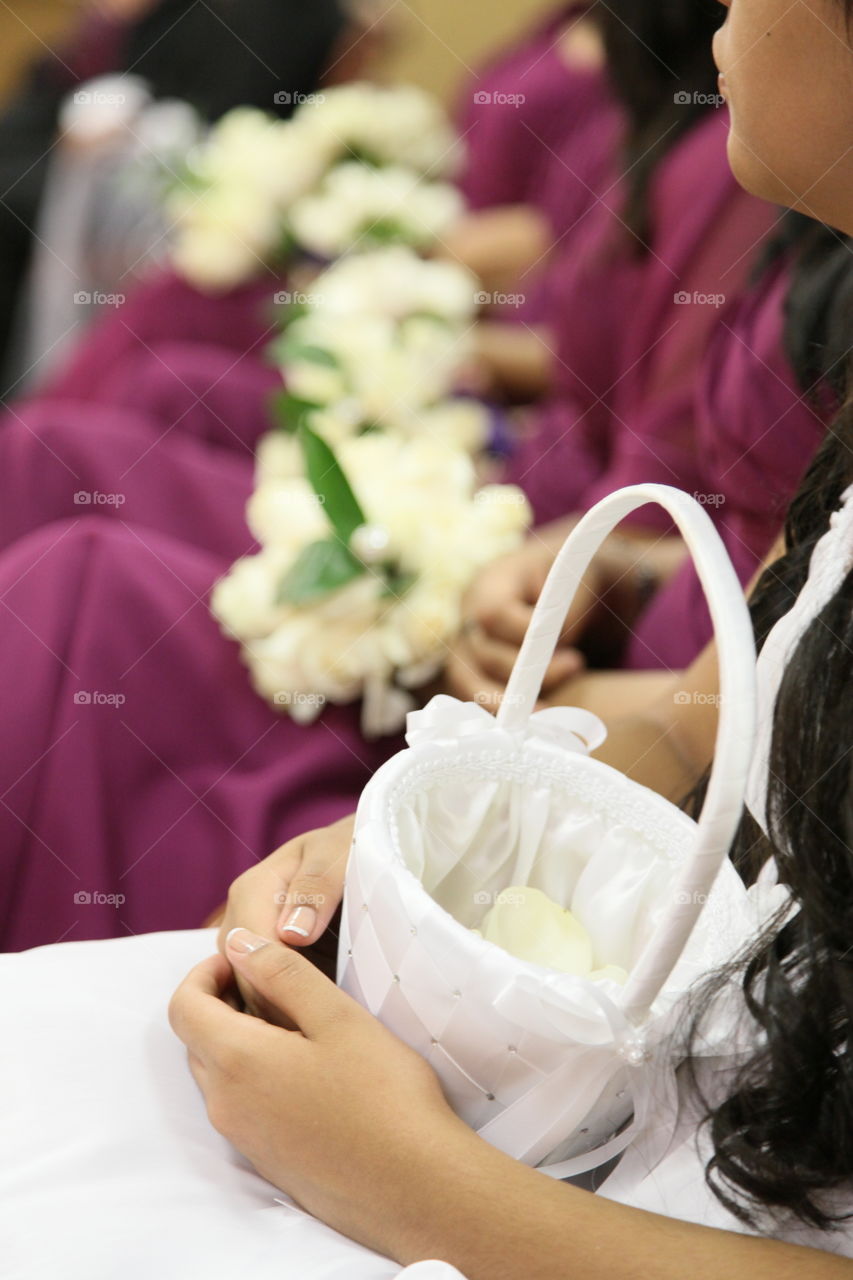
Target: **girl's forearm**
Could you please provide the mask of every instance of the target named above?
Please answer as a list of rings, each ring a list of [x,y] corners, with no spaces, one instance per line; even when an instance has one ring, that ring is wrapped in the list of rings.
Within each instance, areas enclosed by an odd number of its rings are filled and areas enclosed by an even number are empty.
[[[490,372],[493,380],[505,391],[519,400],[535,400],[548,390],[552,377],[554,360],[549,335],[541,331],[506,322],[494,321],[481,321],[475,332],[477,354]]]
[[[686,748],[678,731],[679,696],[683,697],[685,674],[663,671],[588,671],[553,691],[546,700],[547,705],[580,707],[598,715],[608,727],[608,737],[595,754],[596,758],[678,803],[692,788],[702,774],[706,761],[695,759]],[[669,710],[669,718],[660,712]]]
[[[391,1232],[388,1252],[404,1265],[434,1257],[450,1262],[470,1280],[683,1280],[688,1276],[719,1280],[852,1280],[853,1262],[823,1252],[762,1238],[694,1225],[621,1205],[550,1179],[501,1154],[468,1130],[455,1136],[450,1147],[437,1142],[419,1172],[395,1198],[406,1205]]]

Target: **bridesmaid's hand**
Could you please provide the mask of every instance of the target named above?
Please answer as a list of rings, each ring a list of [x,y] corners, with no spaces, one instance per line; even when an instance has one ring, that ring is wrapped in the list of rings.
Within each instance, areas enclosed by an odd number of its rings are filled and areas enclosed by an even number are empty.
[[[461,632],[451,649],[446,663],[443,690],[462,700],[479,702],[492,711],[497,711],[533,614],[533,610],[563,537],[562,524],[557,538],[543,537],[538,531],[517,551],[497,559],[480,571],[466,596],[463,606],[465,621]],[[576,676],[586,666],[583,657],[573,644],[584,629],[580,601],[576,603],[543,683],[543,695]]]
[[[225,953],[242,985],[251,988],[264,1021],[238,1012],[226,1002],[233,973],[220,955],[197,965],[174,995],[170,1008],[171,1025],[188,1049],[191,1070],[204,1096],[211,1123],[270,1181],[311,1213],[360,1242],[389,1255],[399,1252],[399,1231],[420,1212],[421,1195],[441,1181],[439,1173],[457,1144],[466,1151],[475,1137],[449,1109],[433,1070],[424,1061],[292,949],[239,929],[230,934]]]

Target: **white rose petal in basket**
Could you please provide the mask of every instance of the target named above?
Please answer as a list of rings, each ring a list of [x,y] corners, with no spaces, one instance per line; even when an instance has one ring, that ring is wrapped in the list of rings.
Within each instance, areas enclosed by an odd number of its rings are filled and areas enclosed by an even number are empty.
[[[754,732],[754,651],[751,626],[739,583],[710,519],[694,500],[675,489],[649,484],[615,492],[586,515],[566,542],[546,583],[497,718],[475,705],[440,696],[409,718],[408,747],[380,769],[362,794],[346,882],[338,971],[339,984],[431,1062],[454,1109],[496,1147],[556,1177],[596,1167],[625,1147],[647,1116],[655,1082],[676,1065],[668,1035],[674,1009],[694,979],[729,959],[755,927],[754,911],[727,854],[739,818]],[[714,768],[698,824],[658,795],[589,756],[606,734],[595,716],[569,707],[532,712],[564,618],[591,556],[619,521],[646,502],[659,502],[673,516],[695,558],[711,609],[718,643],[722,699]],[[522,961],[475,934],[495,894],[512,885],[531,885],[572,911],[591,936],[596,968],[614,964],[628,971],[627,983],[577,977]]]

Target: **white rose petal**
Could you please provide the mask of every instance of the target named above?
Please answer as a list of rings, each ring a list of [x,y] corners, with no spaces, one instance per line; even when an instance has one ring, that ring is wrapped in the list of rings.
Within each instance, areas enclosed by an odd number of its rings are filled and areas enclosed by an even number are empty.
[[[558,905],[539,890],[528,887],[514,887],[500,893],[482,922],[480,932],[486,940],[494,943],[519,959],[578,976],[587,976],[592,972],[593,959],[592,944],[588,933],[572,914]]]

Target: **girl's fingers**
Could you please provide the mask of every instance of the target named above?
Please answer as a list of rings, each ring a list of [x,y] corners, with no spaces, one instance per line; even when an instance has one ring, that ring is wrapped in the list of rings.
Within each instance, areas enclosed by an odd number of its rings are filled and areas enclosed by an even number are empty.
[[[169,1005],[169,1021],[175,1033],[203,1065],[208,1066],[211,1054],[222,1037],[230,1032],[233,1019],[241,1017],[220,998],[232,984],[232,971],[228,962],[221,956],[217,955],[202,962],[191,971],[176,990]]]

